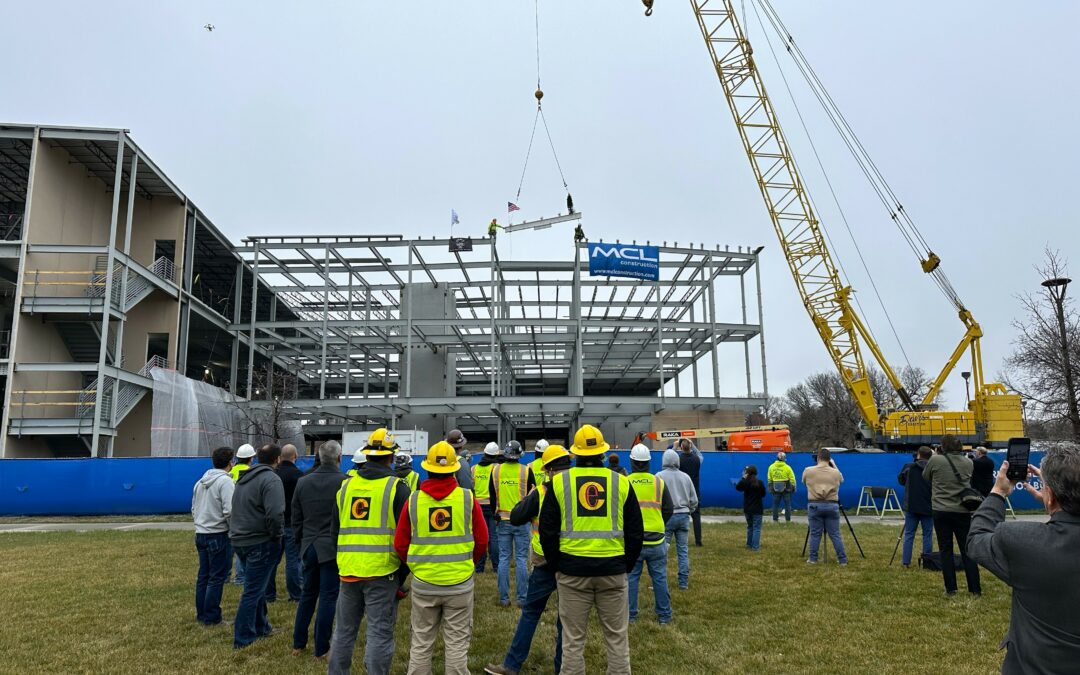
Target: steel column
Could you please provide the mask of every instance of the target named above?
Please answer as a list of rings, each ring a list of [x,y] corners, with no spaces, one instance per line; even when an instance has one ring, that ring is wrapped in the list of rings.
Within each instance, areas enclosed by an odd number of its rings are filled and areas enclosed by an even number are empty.
[[[744,359],[746,383],[746,392],[747,398],[751,396],[752,385],[751,380],[749,348],[749,340],[743,342],[744,350]],[[745,325],[747,321],[747,309],[745,285],[745,277],[740,274],[740,291],[741,301],[742,321]]]
[[[100,449],[101,414],[104,386],[104,372],[108,341],[115,259],[115,243],[118,215],[124,151],[126,141],[124,132],[117,133],[118,143],[115,167],[113,193],[110,217],[109,233],[107,243],[107,260],[101,324],[97,374],[97,386],[95,392],[94,418],[91,441],[91,456],[98,457]]]
[[[714,282],[710,276],[708,288],[709,316],[709,321],[711,325],[710,332],[710,338],[714,397],[719,401],[720,396],[719,379],[719,369],[717,348],[716,311]],[[708,256],[708,264],[711,271],[713,268],[713,255]]]
[[[407,286],[405,290],[407,299],[406,320],[406,343],[405,366],[403,370],[405,381],[404,393],[406,397],[411,397],[412,363],[412,334],[413,296],[412,292],[413,286],[413,264],[414,248],[411,244],[408,248],[407,265]]]
[[[126,320],[126,306],[129,270],[126,264],[122,268],[121,288],[120,299],[122,312],[121,317],[117,322],[117,336],[112,365],[122,367],[124,362],[124,354],[123,343]],[[123,250],[124,256],[130,256],[131,235],[132,231],[135,194],[138,166],[138,156],[133,154],[129,173],[129,186],[125,219],[125,232]],[[112,404],[110,408],[110,427],[115,429],[117,422],[117,405],[119,390],[119,379],[114,379],[112,390]],[[114,439],[110,444],[108,456],[112,456]]]
[[[330,277],[329,272],[330,247],[328,243],[325,248],[324,259],[324,267],[322,271],[322,275],[324,280],[323,307],[321,331],[320,383],[320,400],[325,398],[326,365],[327,347],[327,326],[329,303]]]
[[[230,366],[230,392],[239,396],[238,370],[240,339],[240,329],[231,335],[233,339],[232,346],[232,352]],[[238,326],[241,316],[242,294],[243,289],[242,278],[244,267],[243,262],[237,262],[236,275],[234,286],[235,292],[235,298],[233,302],[233,323]]]
[[[768,399],[768,391],[765,342],[764,331],[762,292],[759,254],[754,254],[754,264],[756,280],[759,321],[758,327],[759,331],[758,335],[759,339],[761,355],[762,381],[763,387],[763,397]]]

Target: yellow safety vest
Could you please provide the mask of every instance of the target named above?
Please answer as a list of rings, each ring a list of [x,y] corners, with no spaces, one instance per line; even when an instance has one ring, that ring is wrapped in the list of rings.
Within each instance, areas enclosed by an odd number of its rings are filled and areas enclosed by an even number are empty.
[[[336,558],[340,576],[347,577],[381,577],[390,575],[400,567],[401,562],[392,545],[396,527],[396,518],[392,511],[392,500],[399,478],[391,476],[373,480],[357,476],[348,478],[342,485],[337,494],[339,529]]]
[[[419,480],[419,473],[410,470],[410,473],[403,478],[400,479],[409,486],[411,491],[416,491]]]
[[[476,501],[482,505],[490,505],[490,491],[489,480],[493,470],[498,465],[494,463],[484,465],[478,464],[473,466],[471,470],[474,483],[474,494]]]
[[[539,484],[543,481],[544,471],[542,458],[538,458],[529,464],[529,467],[533,474],[535,483]]]
[[[250,469],[250,465],[241,463],[240,463],[233,466],[230,470],[230,474],[234,482],[234,483],[238,481],[241,475]]]
[[[631,487],[627,478],[604,467],[575,467],[555,475],[550,488],[559,504],[561,517],[560,540],[560,551],[567,554],[591,558],[607,558],[625,554],[623,531],[623,510]]]
[[[356,468],[352,468],[346,472],[346,476],[350,478],[359,476],[357,469]]]
[[[539,498],[539,506],[536,517],[532,519],[532,534],[531,543],[533,551],[539,556],[543,556],[543,551],[540,543],[539,528],[539,514],[542,509],[543,503],[549,484],[545,483],[537,486],[537,490]]]
[[[529,470],[528,466],[515,462],[509,462],[502,464],[496,465],[493,471],[493,481],[497,490],[497,514],[504,518],[508,518],[514,506],[527,496],[527,478]],[[511,467],[517,467],[516,474]]]
[[[662,501],[664,486],[663,480],[646,472],[641,472],[629,475],[629,481],[636,494],[643,518],[644,532],[662,535],[659,539],[653,540],[646,539],[643,543],[647,545],[655,545],[664,543],[665,526],[662,515]]]
[[[411,529],[411,535],[407,562],[414,577],[428,584],[447,586],[459,584],[469,579],[474,571],[473,554],[474,542],[472,526],[473,496],[470,490],[457,487],[444,499],[438,500],[421,490],[410,495],[408,506]]]

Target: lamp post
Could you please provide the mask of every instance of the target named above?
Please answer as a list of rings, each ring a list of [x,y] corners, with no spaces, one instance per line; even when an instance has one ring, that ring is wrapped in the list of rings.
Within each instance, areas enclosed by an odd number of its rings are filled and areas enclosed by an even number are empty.
[[[971,371],[962,371],[961,375],[964,380],[965,384],[965,398],[966,406],[970,408],[970,397],[969,382],[971,375]]]
[[[1064,304],[1067,286],[1072,280],[1068,278],[1060,277],[1046,280],[1040,284],[1046,289],[1055,306],[1059,332],[1059,336],[1064,372],[1069,419],[1072,427],[1074,439],[1080,441],[1080,409],[1078,411],[1077,394],[1070,361],[1069,346],[1064,309]]]

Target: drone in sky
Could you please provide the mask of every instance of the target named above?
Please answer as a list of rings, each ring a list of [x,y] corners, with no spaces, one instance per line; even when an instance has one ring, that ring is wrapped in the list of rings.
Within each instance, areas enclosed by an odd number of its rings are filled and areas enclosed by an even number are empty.
[[[208,24],[204,25],[204,29],[208,32],[212,32],[215,30],[215,26],[210,23],[206,23]]]

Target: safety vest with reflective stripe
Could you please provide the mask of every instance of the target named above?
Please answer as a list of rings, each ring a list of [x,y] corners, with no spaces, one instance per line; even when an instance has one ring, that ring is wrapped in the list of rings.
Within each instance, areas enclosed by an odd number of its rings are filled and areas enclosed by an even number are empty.
[[[493,469],[498,465],[494,463],[483,465],[479,464],[472,466],[472,474],[475,492],[474,494],[476,501],[482,505],[490,505],[490,489],[489,482]]]
[[[531,522],[532,526],[532,532],[531,543],[533,551],[539,556],[543,556],[543,551],[540,543],[539,528],[539,513],[542,508],[544,499],[551,483],[545,483],[537,486],[537,492],[539,500],[539,507],[537,512],[537,516],[533,518]]]
[[[417,488],[419,475],[417,472],[410,470],[410,472],[404,477],[400,479],[409,486],[410,490],[415,492]]]
[[[250,469],[250,465],[243,463],[238,463],[233,466],[230,470],[230,474],[234,482],[234,483],[238,481],[241,475]]]
[[[492,473],[494,483],[497,490],[497,513],[504,518],[508,518],[514,506],[527,496],[527,478],[529,470],[528,466],[515,462],[508,462],[503,464],[496,465]]]
[[[604,467],[574,467],[555,476],[549,486],[559,504],[561,517],[560,540],[560,551],[575,556],[595,558],[607,558],[625,554],[623,531],[623,510],[631,487],[627,478]]]
[[[643,544],[648,545],[656,545],[664,542],[665,527],[661,511],[664,483],[662,479],[646,472],[630,474],[629,481],[636,494],[643,518],[644,532],[657,534],[661,537],[652,539],[646,538]]]
[[[392,511],[392,498],[399,480],[395,475],[373,480],[358,476],[348,478],[339,490],[337,497],[339,524],[336,556],[339,573],[342,577],[377,577],[388,576],[400,567],[401,562],[392,545],[396,527],[396,518]]]
[[[410,495],[408,506],[411,529],[411,536],[407,559],[410,570],[415,578],[429,584],[447,586],[459,584],[469,579],[474,571],[473,555],[474,542],[472,526],[473,496],[470,490],[457,487],[444,499],[439,500],[422,491],[414,492]]]
[[[534,480],[538,485],[543,480],[544,472],[543,463],[542,458],[539,457],[528,465],[534,476]]]

